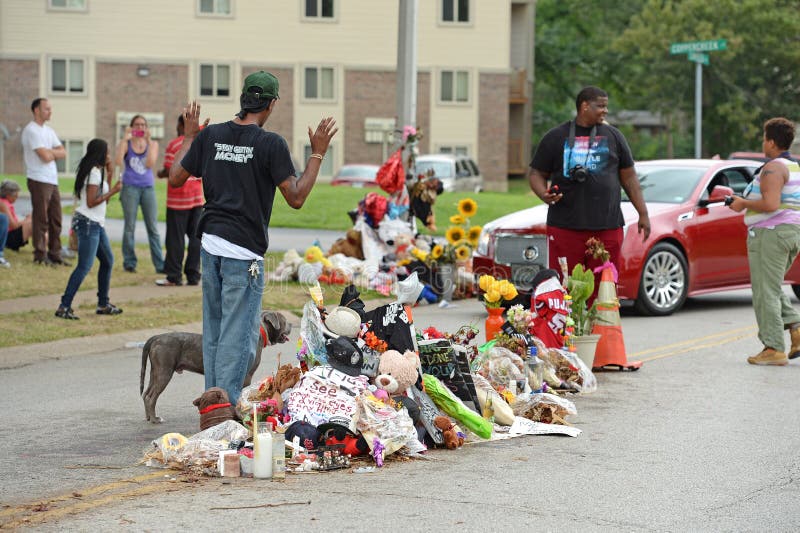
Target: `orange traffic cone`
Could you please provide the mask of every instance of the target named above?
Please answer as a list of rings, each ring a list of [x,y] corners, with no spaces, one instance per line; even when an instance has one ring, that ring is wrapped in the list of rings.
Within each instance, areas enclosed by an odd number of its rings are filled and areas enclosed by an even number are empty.
[[[637,370],[642,366],[642,362],[628,362],[626,356],[615,283],[613,279],[613,274],[611,268],[604,268],[601,275],[601,279],[597,299],[598,318],[591,333],[602,335],[597,345],[592,366],[593,370],[604,369],[611,367],[616,367],[620,370],[628,369],[633,371]]]

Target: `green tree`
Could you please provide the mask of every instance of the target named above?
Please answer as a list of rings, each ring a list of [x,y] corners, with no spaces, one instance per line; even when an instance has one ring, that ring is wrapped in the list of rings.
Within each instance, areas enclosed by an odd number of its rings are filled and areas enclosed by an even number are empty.
[[[680,125],[682,116],[693,124],[694,108],[694,65],[683,55],[669,55],[669,43],[713,39],[728,39],[727,50],[710,54],[710,65],[703,70],[703,155],[720,154],[724,156],[735,149],[755,149],[759,147],[761,124],[765,119],[775,116],[800,117],[800,40],[797,36],[800,25],[800,0],[772,0],[647,0],[639,13],[631,18],[625,30],[615,39],[611,48],[625,59],[618,64],[620,74],[627,82],[621,86],[626,106],[658,112],[674,119],[671,123]]]

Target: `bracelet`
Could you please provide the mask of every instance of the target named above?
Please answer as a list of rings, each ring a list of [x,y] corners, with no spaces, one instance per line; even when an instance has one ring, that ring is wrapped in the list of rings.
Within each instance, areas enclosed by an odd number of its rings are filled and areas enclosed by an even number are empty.
[[[322,161],[324,160],[324,156],[320,154],[316,153],[313,153],[308,157],[312,158],[316,158]]]

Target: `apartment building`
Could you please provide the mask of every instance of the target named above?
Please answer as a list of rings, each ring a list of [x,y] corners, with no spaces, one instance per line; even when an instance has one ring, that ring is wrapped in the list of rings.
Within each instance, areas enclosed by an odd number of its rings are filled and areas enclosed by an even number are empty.
[[[228,121],[237,111],[242,79],[260,68],[275,73],[281,82],[280,101],[265,127],[285,137],[298,164],[305,161],[310,149],[306,128],[325,116],[335,116],[341,127],[320,172],[324,180],[344,163],[380,163],[394,142],[399,0],[139,0],[1,0],[0,5],[0,172],[24,173],[19,133],[31,118],[30,103],[37,95],[50,99],[54,110],[51,124],[66,146],[69,158],[60,165],[63,173],[71,173],[90,139],[97,136],[115,143],[133,115],[140,112],[148,118],[154,137],[162,140],[162,148],[174,136],[175,120],[188,99],[197,99],[212,122]],[[417,125],[424,132],[419,151],[465,153],[478,160],[488,190],[506,190],[507,175],[524,173],[530,153],[533,41],[535,0],[419,0],[417,23]]]

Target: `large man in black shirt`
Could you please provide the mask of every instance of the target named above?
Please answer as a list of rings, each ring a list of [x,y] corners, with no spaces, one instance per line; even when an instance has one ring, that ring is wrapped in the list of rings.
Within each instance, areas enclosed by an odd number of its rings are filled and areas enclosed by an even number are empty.
[[[264,286],[263,258],[268,246],[268,229],[276,187],[291,207],[299,210],[311,191],[331,139],[338,130],[332,117],[322,119],[315,131],[308,129],[312,153],[301,177],[297,178],[286,141],[279,135],[261,129],[277,105],[279,84],[276,76],[260,70],[245,79],[240,100],[241,110],[232,121],[208,126],[200,130],[200,106],[194,101],[184,110],[185,138],[170,170],[169,182],[172,187],[181,186],[191,174],[202,178],[206,202],[198,226],[202,244],[203,330],[203,358],[206,389],[216,386],[225,389],[233,405],[238,401],[244,378],[255,356],[261,300]]]
[[[604,121],[608,108],[608,95],[599,88],[590,86],[581,90],[576,99],[577,115],[575,119],[557,126],[546,133],[539,144],[530,166],[529,180],[532,191],[549,206],[547,220],[549,267],[559,271],[558,258],[566,256],[570,270],[579,262],[589,267],[595,266],[585,256],[585,243],[591,236],[600,239],[611,254],[611,261],[619,268],[619,252],[622,245],[624,220],[620,206],[622,186],[639,215],[638,230],[645,240],[649,237],[650,225],[649,217],[634,168],[631,151],[622,133]]]

